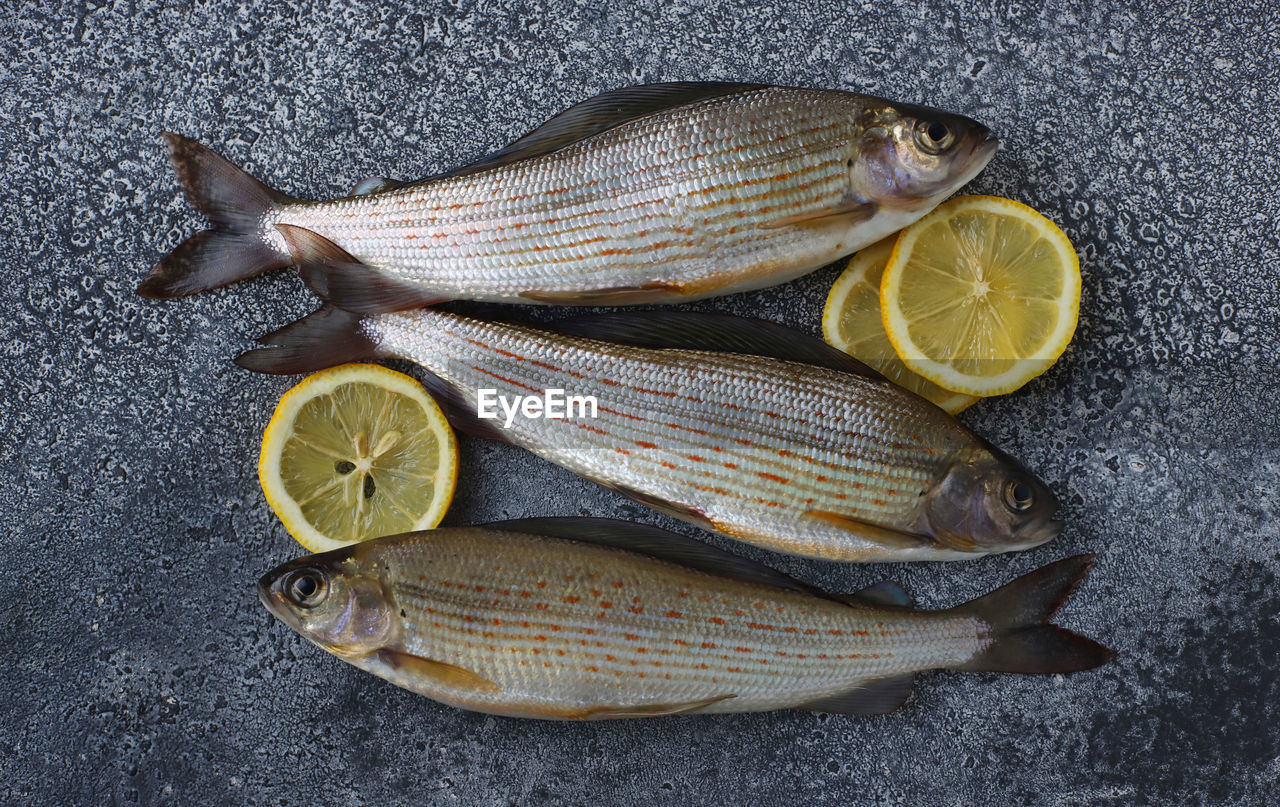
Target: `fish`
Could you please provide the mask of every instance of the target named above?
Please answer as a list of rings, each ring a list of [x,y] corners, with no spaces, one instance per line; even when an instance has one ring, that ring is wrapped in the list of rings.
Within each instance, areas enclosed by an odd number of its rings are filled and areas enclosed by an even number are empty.
[[[1094,556],[1082,555],[1049,564],[973,601],[942,611],[916,610],[901,587],[886,581],[851,595],[830,595],[765,566],[683,536],[633,522],[583,518],[522,519],[473,527],[452,527],[379,538],[284,563],[259,579],[258,596],[269,611],[307,640],[358,668],[450,706],[510,717],[585,720],[798,709],[847,714],[884,714],[908,700],[916,673],[936,669],[1022,673],[1069,673],[1094,668],[1115,658],[1113,650],[1048,622],[1089,571]]]
[[[815,337],[759,319],[686,311],[662,310],[581,316],[557,323],[554,330],[468,316],[436,308],[368,315],[326,307],[260,340],[269,346],[243,353],[235,362],[252,371],[289,375],[371,358],[405,358],[426,370],[426,383],[460,432],[516,445],[644,504],[709,530],[771,550],[846,562],[959,560],[1039,546],[1059,534],[1058,501],[1043,481],[947,413]],[[522,400],[551,390],[594,403],[547,417],[479,418],[482,399]]]
[[[160,260],[137,290],[143,297],[172,299],[294,264],[313,283],[305,255],[327,242],[353,256],[318,288],[334,305],[367,314],[451,300],[570,305],[619,305],[684,302],[784,283],[847,255],[917,220],[979,173],[996,152],[997,140],[984,125],[964,116],[855,93],[749,84],[690,82],[646,85],[607,92],[574,106],[503,149],[466,166],[412,184],[381,177],[362,181],[344,198],[307,202],[275,191],[197,141],[171,133],[165,135],[177,176],[192,205],[212,223]]]

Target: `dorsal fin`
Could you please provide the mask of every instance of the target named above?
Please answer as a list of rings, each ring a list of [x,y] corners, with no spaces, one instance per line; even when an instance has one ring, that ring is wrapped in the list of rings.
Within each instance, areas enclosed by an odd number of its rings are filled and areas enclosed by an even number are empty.
[[[652,526],[621,520],[581,517],[512,519],[481,525],[485,528],[596,544],[639,553],[711,574],[775,587],[830,599],[824,592],[757,562],[724,551],[702,542]]]
[[[639,312],[616,312],[578,317],[554,323],[551,327],[561,333],[649,348],[672,348],[758,355],[823,367],[860,376],[875,381],[888,383],[884,376],[861,362],[811,335],[765,320],[714,313],[686,311],[643,311]]]
[[[649,115],[725,95],[761,89],[768,85],[724,82],[674,82],[650,84],[608,91],[576,104],[507,146],[465,166],[431,177],[431,180],[462,176],[547,154],[623,124]]]

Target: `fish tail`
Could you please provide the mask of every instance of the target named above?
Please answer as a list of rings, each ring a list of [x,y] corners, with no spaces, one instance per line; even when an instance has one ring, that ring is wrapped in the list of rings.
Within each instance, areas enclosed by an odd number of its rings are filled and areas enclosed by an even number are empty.
[[[1095,641],[1050,623],[1050,619],[1075,590],[1093,566],[1094,556],[1086,554],[1064,559],[1037,569],[982,597],[953,609],[953,613],[961,613],[978,618],[990,626],[992,644],[958,670],[1024,673],[1067,673],[1094,668],[1112,660],[1116,653]]]
[[[246,369],[261,373],[283,375],[306,373],[349,362],[377,357],[377,345],[363,327],[363,316],[324,305],[311,314],[263,337],[259,341],[269,346],[245,352],[235,359],[236,364]]]
[[[186,296],[292,264],[289,255],[269,245],[263,236],[264,217],[271,211],[295,200],[270,188],[207,147],[180,135],[165,133],[175,171],[191,204],[208,217],[212,227],[189,238],[156,264],[136,290],[144,297],[160,299]]]

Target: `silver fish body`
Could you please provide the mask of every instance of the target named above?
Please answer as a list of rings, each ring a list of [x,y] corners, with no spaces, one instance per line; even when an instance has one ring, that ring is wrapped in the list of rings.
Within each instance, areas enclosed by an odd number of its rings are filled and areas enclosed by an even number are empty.
[[[684,538],[637,525],[588,519],[533,519],[484,527],[447,528],[380,539],[286,564],[261,579],[260,596],[269,609],[300,634],[358,667],[413,691],[462,708],[518,717],[591,719],[802,708],[855,713],[889,712],[908,698],[914,673],[939,668],[1041,672],[1085,669],[1107,661],[1112,653],[1091,641],[1043,623],[1091,564],[1080,557],[1042,569],[988,597],[949,611],[925,612],[910,609],[901,590],[886,583],[850,597],[831,597],[762,567]]]
[[[351,283],[330,295],[334,305],[367,312],[448,299],[569,304],[680,302],[786,282],[873,242],[919,218],[976,175],[990,159],[997,145],[985,127],[965,117],[853,93],[755,85],[675,84],[620,90],[583,103],[479,165],[411,185],[317,203],[287,199],[260,185],[242,190],[204,180],[201,166],[218,164],[221,178],[237,169],[191,141],[171,138],[174,160],[194,202],[217,220],[218,197],[239,196],[240,257],[252,252],[257,269],[293,262],[306,268],[281,224],[296,238],[324,239],[353,256]],[[181,248],[159,265],[141,290],[152,297],[194,292],[207,251]],[[225,282],[227,268],[210,269],[212,281]],[[615,121],[606,113],[613,105],[625,111]]]
[[[476,414],[482,393],[513,400],[552,389],[597,402],[595,414],[580,409],[556,418],[518,416],[482,421],[502,438],[581,475],[699,525],[774,550],[840,561],[953,560],[1036,546],[1056,536],[1061,524],[1050,519],[1057,502],[1044,484],[937,407],[886,381],[826,367],[765,356],[703,350],[645,348],[523,326],[489,322],[432,309],[364,317],[329,310],[266,340],[284,346],[259,350],[237,360],[244,366],[268,372],[293,372],[369,355],[403,357],[420,365],[438,379],[458,408]],[[635,317],[643,326],[663,319],[720,326],[717,316],[656,312]],[[772,325],[785,338],[812,339]],[[304,365],[280,359],[304,353]]]

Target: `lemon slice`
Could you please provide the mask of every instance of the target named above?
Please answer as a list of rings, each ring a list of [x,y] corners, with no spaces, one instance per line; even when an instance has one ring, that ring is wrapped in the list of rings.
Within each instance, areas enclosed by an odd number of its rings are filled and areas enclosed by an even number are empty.
[[[1078,258],[1068,238],[1055,224],[1027,206],[1011,200],[987,196],[961,196],[947,202],[902,231],[885,270],[881,287],[883,326],[898,355],[910,369],[942,387],[968,395],[988,396],[1011,392],[1047,370],[1068,346],[1077,325],[1081,286]]]
[[[825,305],[822,321],[824,338],[831,345],[849,354],[875,369],[897,384],[925,398],[953,414],[973,404],[978,398],[944,389],[914,373],[899,358],[883,329],[880,299],[881,277],[897,240],[896,233],[857,252],[831,289]]]
[[[375,364],[348,364],[315,373],[284,394],[264,432],[259,463],[259,478],[267,501],[292,536],[308,550],[319,553],[377,536],[436,527],[444,516],[455,490],[458,462],[456,439],[439,407],[415,379]]]

